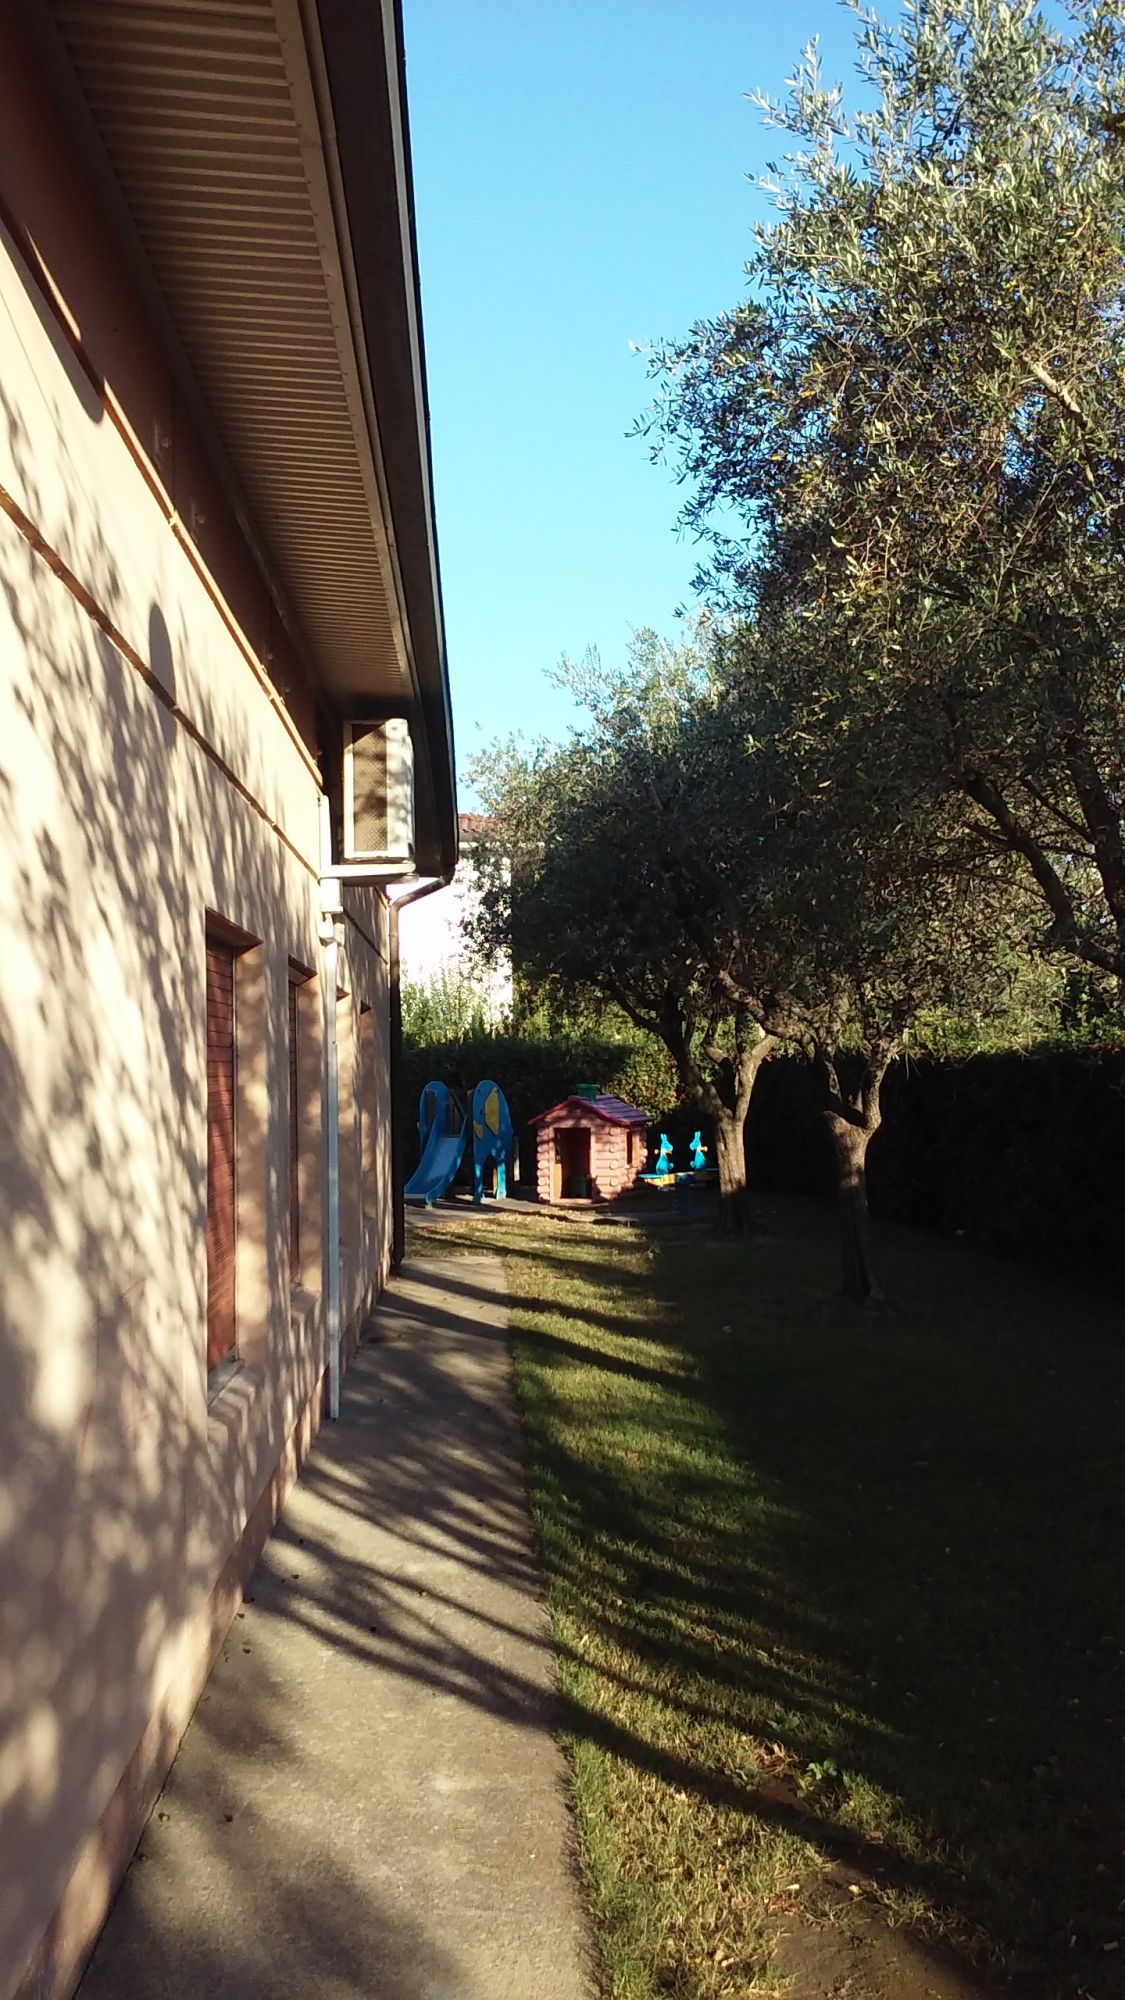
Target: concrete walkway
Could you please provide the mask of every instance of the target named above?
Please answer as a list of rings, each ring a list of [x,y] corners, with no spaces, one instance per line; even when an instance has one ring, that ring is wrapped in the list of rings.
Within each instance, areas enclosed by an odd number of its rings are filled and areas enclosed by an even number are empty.
[[[325,1428],[266,1550],[80,1989],[81,2000],[459,2000],[590,2000],[594,1987],[572,1854],[548,1632],[527,1509],[520,1435],[510,1383],[502,1264],[488,1258],[411,1261],[393,1283],[346,1380],[343,1422]]]

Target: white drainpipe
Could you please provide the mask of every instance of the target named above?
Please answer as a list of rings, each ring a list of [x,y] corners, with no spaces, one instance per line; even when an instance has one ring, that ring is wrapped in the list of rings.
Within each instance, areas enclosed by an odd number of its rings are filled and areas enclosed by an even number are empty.
[[[319,937],[324,949],[323,971],[325,1040],[326,1254],[324,1258],[329,1380],[328,1417],[334,1422],[340,1415],[341,1358],[340,1166],[339,1083],[337,1024],[339,956],[342,928],[342,897],[340,880],[322,876],[320,884],[321,906]],[[331,827],[329,803],[326,797],[321,800],[321,834],[322,866],[331,866]]]
[[[339,876],[324,872],[320,879],[321,914],[318,935],[324,950],[324,973],[326,1172],[326,1223],[328,1238],[324,1262],[329,1364],[329,1419],[339,1419],[341,1388],[342,1300],[340,1245],[340,1156],[337,1009],[339,951],[343,938],[342,882]],[[452,873],[420,883],[392,902],[390,912],[392,1012],[397,1008],[398,914],[401,908],[449,884]],[[331,812],[328,796],[321,797],[320,809],[321,867],[326,872],[332,869]],[[395,1212],[393,1222],[395,1241],[401,1234],[401,1190],[396,1186],[393,1198]],[[398,1080],[392,1076],[393,1098],[398,1101]]]

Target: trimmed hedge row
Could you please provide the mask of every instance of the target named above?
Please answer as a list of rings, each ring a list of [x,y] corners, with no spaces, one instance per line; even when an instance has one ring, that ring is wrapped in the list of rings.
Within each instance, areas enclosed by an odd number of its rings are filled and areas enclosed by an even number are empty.
[[[962,1061],[926,1058],[896,1064],[884,1089],[884,1124],[869,1150],[871,1208],[886,1217],[959,1235],[981,1248],[1054,1264],[1089,1282],[1125,1281],[1125,1050],[1125,1046],[981,1054]],[[534,1139],[526,1121],[588,1080],[647,1109],[671,1134],[680,1159],[699,1116],[675,1103],[675,1077],[660,1045],[597,1039],[485,1036],[403,1049],[406,1087],[414,1102],[431,1076],[448,1082],[466,1097],[483,1076],[495,1077],[508,1097],[519,1142],[522,1177],[533,1179]],[[751,1187],[828,1196],[834,1191],[831,1154],[806,1063],[782,1056],[763,1067],[756,1089],[746,1132]],[[408,1171],[415,1154],[407,1138]]]
[[[884,1090],[884,1124],[869,1150],[869,1192],[874,1212],[899,1220],[960,1235],[979,1247],[1059,1265],[1085,1280],[1108,1281],[1125,1277],[1125,1048],[1048,1049],[984,1054],[961,1061],[922,1059],[896,1065]],[[748,1158],[752,1185],[824,1195],[832,1192],[832,1166],[827,1136],[816,1113],[811,1074],[799,1060],[781,1059],[768,1064],[759,1080],[748,1126]]]
[[[430,1044],[403,1043],[403,1074],[408,1107],[416,1103],[427,1081],[438,1078],[457,1090],[466,1102],[476,1084],[487,1076],[499,1084],[507,1098],[517,1138],[521,1179],[535,1179],[535,1141],[527,1120],[560,1101],[584,1081],[594,1083],[659,1116],[661,1107],[674,1102],[675,1080],[670,1060],[660,1045],[648,1042],[627,1043],[586,1036],[548,1040],[520,1036],[487,1035]],[[406,1143],[407,1172],[416,1158],[415,1142],[408,1132]]]

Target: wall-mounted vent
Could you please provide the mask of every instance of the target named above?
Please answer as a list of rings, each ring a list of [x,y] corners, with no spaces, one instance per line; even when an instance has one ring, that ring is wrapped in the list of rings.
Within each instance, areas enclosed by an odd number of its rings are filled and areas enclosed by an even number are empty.
[[[414,859],[413,751],[408,722],[400,717],[376,722],[354,721],[344,724],[343,779],[343,856],[345,863],[374,863],[405,864]]]

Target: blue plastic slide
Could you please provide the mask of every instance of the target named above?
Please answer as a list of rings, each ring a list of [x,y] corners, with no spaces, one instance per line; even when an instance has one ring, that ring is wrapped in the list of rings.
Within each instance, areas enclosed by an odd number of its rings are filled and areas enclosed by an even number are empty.
[[[406,1198],[420,1200],[429,1207],[445,1193],[458,1171],[469,1135],[470,1123],[446,1085],[440,1082],[430,1082],[423,1090],[420,1101],[419,1135],[421,1150],[419,1165],[403,1190]]]

